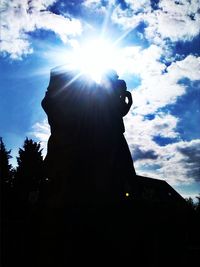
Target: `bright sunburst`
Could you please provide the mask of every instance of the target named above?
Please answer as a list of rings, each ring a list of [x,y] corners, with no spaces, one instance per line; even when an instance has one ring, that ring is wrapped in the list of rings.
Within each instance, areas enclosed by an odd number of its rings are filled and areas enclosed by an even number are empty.
[[[114,68],[117,56],[117,51],[116,47],[112,44],[103,39],[99,39],[95,40],[92,40],[85,44],[75,49],[74,50],[72,58],[73,64],[75,67],[79,68],[81,72],[90,75],[92,79],[96,81],[97,82],[99,82],[102,74],[105,70],[110,68]]]

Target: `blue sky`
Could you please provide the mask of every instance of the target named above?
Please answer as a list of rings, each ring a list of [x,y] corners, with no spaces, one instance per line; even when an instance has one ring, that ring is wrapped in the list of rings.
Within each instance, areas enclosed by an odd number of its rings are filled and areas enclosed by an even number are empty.
[[[72,51],[83,43],[101,36],[113,44],[117,41],[117,59],[114,66],[121,78],[125,79],[133,97],[133,105],[131,110],[125,118],[126,136],[134,161],[135,169],[138,174],[154,178],[164,179],[185,197],[193,197],[200,193],[200,5],[198,0],[182,0],[178,1],[170,0],[151,1],[147,0],[79,0],[67,1],[45,0],[20,0],[8,1],[2,0],[0,6],[1,18],[0,85],[0,133],[8,149],[12,149],[12,164],[16,164],[16,156],[26,136],[41,142],[45,154],[49,131],[46,116],[40,104],[48,85],[50,69],[65,62]]]

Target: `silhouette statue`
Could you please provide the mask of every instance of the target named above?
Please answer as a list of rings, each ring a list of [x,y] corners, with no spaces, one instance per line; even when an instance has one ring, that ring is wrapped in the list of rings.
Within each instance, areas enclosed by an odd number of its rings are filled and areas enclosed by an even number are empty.
[[[67,250],[68,256],[81,251],[92,251],[93,247],[89,245],[94,243],[100,247],[104,247],[104,253],[117,243],[117,228],[118,208],[124,200],[126,183],[134,187],[136,178],[131,155],[124,134],[124,127],[123,118],[128,112],[132,104],[131,94],[127,90],[125,81],[119,79],[118,75],[113,69],[104,73],[100,84],[95,83],[92,79],[76,70],[70,70],[62,66],[51,69],[50,80],[44,99],[42,101],[42,106],[47,115],[51,133],[48,141],[47,154],[44,162],[46,175],[48,179],[48,189],[46,186],[42,195],[40,213],[38,222],[40,246],[42,254],[38,253],[38,260],[53,262],[63,258]],[[88,246],[84,241],[87,237]],[[115,227],[110,231],[111,227]]]
[[[172,248],[171,241],[171,233],[175,228],[173,223],[169,226],[176,214],[167,212],[169,207],[158,203],[147,201],[146,204],[136,191],[142,190],[144,184],[144,188],[151,189],[152,182],[136,178],[130,151],[124,135],[125,130],[123,118],[129,111],[132,104],[131,93],[127,89],[125,81],[120,79],[114,70],[110,70],[104,73],[100,85],[78,71],[60,67],[51,70],[50,81],[45,97],[42,101],[42,106],[47,115],[51,130],[51,135],[48,141],[48,148],[45,160],[45,172],[49,180],[47,189],[45,189],[35,222],[36,226],[33,227],[31,242],[33,250],[30,254],[36,256],[33,266],[67,266],[72,259],[73,264],[77,259],[93,265],[96,259],[108,262],[117,263],[121,260],[124,264],[140,261],[142,266],[150,262],[153,267],[158,259],[158,266],[163,265],[163,258],[166,262],[169,252],[160,257],[159,252],[163,253],[168,247]],[[134,196],[127,201],[125,194],[128,186],[129,193]],[[164,196],[162,184],[158,192]],[[166,193],[168,197],[169,192],[167,187]],[[35,258],[31,255],[28,259]],[[30,220],[32,226],[33,220]]]
[[[74,70],[70,70],[63,67],[58,67],[51,70],[50,81],[46,94],[42,102],[42,106],[48,117],[48,121],[50,125],[51,133],[48,143],[47,155],[45,159],[45,168],[47,177],[50,181],[49,200],[54,206],[87,204],[87,205],[100,203],[120,201],[121,196],[124,192],[124,185],[128,182],[133,184],[135,173],[132,158],[127,143],[123,134],[125,130],[123,121],[123,117],[127,114],[132,104],[132,100],[131,93],[127,91],[125,80],[118,79],[118,75],[113,69],[103,74],[100,86],[88,77]]]

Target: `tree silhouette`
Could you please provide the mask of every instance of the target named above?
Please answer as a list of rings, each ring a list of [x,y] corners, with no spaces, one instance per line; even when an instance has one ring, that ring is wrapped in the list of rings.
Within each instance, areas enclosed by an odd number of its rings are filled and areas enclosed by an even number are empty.
[[[12,158],[10,154],[11,152],[11,150],[7,150],[5,146],[2,138],[0,136],[0,182],[1,196],[0,194],[1,199],[2,215],[4,219],[8,217],[10,214],[12,203],[12,188],[13,173],[12,166],[13,165],[9,164],[9,159]]]
[[[196,206],[196,210],[199,217],[199,221],[200,219],[200,194],[197,196],[196,197],[197,201]]]
[[[43,163],[42,150],[40,144],[40,143],[35,142],[31,139],[26,138],[24,142],[23,148],[19,148],[19,155],[17,158],[18,166],[16,172],[16,184],[15,184],[18,192],[18,196],[21,201],[23,202],[22,205],[25,204],[25,205],[30,203],[28,202],[35,202],[36,198],[37,193],[38,195],[40,185],[43,178]]]
[[[10,163],[9,165],[9,159],[13,157],[10,155],[11,151],[12,150],[7,150],[4,144],[2,137],[0,137],[0,180],[2,188],[3,190],[5,187],[9,187],[11,183],[11,171],[12,167]]]
[[[189,198],[185,198],[186,201],[189,208],[193,210],[195,209],[195,205],[192,198],[190,196]]]

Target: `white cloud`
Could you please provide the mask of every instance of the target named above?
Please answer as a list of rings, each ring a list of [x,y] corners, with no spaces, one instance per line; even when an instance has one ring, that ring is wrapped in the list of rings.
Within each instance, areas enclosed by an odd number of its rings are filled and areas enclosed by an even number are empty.
[[[193,81],[200,79],[200,58],[192,55],[188,56],[182,60],[176,61],[167,67],[159,61],[163,51],[160,47],[153,45],[148,48],[143,50],[138,47],[134,48],[128,47],[127,52],[129,72],[141,76],[141,85],[136,88],[132,91],[133,101],[133,106],[129,114],[125,117],[126,133],[127,141],[135,159],[135,167],[138,174],[166,180],[172,185],[184,183],[191,183],[195,180],[199,180],[199,162],[199,152],[200,140],[193,140],[189,142],[183,142],[176,131],[176,127],[178,122],[178,118],[166,113],[158,113],[158,109],[164,107],[169,104],[175,103],[178,97],[186,93],[187,88],[182,84],[177,83],[183,78],[187,78]],[[155,135],[168,138],[175,138],[174,143],[164,146],[158,145],[154,140]],[[147,120],[143,115],[154,114],[155,118],[151,120]],[[190,153],[193,157],[189,157]]]
[[[190,1],[186,0],[182,0],[178,2],[174,1],[161,0],[159,4],[161,11],[160,13],[156,13],[157,17],[157,30],[163,38],[168,37],[173,41],[180,40],[180,39],[185,40],[190,40],[200,32],[200,15],[199,11],[200,5],[198,0],[194,0]]]
[[[148,50],[141,53],[141,57],[133,57],[132,62],[132,69],[130,67],[131,63],[131,59],[129,59],[129,70],[132,70],[135,74],[140,75],[141,79],[141,85],[132,92],[134,104],[133,111],[138,114],[143,114],[143,115],[156,112],[158,109],[170,104],[176,103],[177,98],[181,96],[186,93],[186,87],[182,84],[177,83],[182,79],[187,78],[193,81],[194,80],[200,80],[200,57],[196,57],[191,55],[182,60],[174,62],[168,67],[158,61],[159,52],[153,55],[151,47],[145,50]]]
[[[145,49],[138,46],[131,46],[123,48],[119,53],[120,57],[116,63],[116,69],[120,75],[127,74],[139,76],[141,80],[141,85],[133,90],[132,89],[133,103],[132,113],[137,114],[144,115],[155,112],[159,109],[169,104],[174,104],[179,97],[186,93],[187,89],[184,85],[179,83],[180,79],[187,78],[193,81],[200,79],[200,57],[190,55],[181,60],[174,61],[168,67],[160,61],[161,57],[165,54],[165,49],[157,45],[154,44]]]
[[[89,6],[93,5],[99,5],[100,4],[101,6],[101,0],[85,0],[83,3],[83,5],[91,7]]]
[[[113,12],[112,17],[113,22],[120,24],[125,28],[132,28],[136,27],[139,22],[143,20],[143,15],[148,13],[152,11],[151,5],[151,1],[149,0],[138,0],[134,1],[130,0],[125,0],[124,3],[126,4],[127,8],[121,9],[121,5],[117,5]]]
[[[126,132],[126,136],[130,146],[130,147],[132,151],[137,143],[141,148],[144,148],[146,150],[150,149],[151,150],[155,150],[155,142],[151,141],[153,137],[159,135],[163,137],[174,138],[178,138],[179,136],[177,132],[176,131],[176,126],[178,122],[178,118],[175,117],[171,115],[162,113],[156,115],[154,119],[150,120],[145,120],[143,116],[139,115],[137,115],[133,116],[130,112],[125,118]]]
[[[179,140],[179,135],[176,131],[176,127],[178,120],[175,116],[160,113],[152,120],[144,120],[143,116],[138,115],[133,117],[130,113],[125,120],[126,132],[126,138],[133,155],[135,168],[138,175],[142,175],[160,179],[165,179],[169,184],[174,185],[183,184],[181,183],[189,184],[200,180],[200,169],[199,165],[200,155],[200,139],[185,142],[180,140],[165,146],[160,146],[153,140],[154,136],[160,135],[161,137],[175,138]]]
[[[88,10],[92,11],[93,13],[97,13],[101,15],[109,14],[110,10],[111,7],[115,4],[115,0],[109,0],[105,1],[97,0],[85,0],[84,2],[83,0],[82,6],[86,8]],[[102,3],[103,1],[103,5]]]
[[[30,134],[32,136],[38,140],[36,141],[40,141],[41,142],[41,146],[43,149],[43,156],[45,156],[47,152],[47,144],[50,134],[50,127],[48,123],[47,119],[44,120],[40,122],[35,123],[32,128],[34,130],[28,134]]]
[[[160,0],[157,10],[152,11],[150,1],[142,1],[139,3],[137,3],[141,1],[134,1],[126,0],[125,2],[129,4],[127,9],[122,10],[119,4],[113,12],[112,18],[113,22],[122,25],[124,29],[135,28],[141,22],[145,22],[147,25],[145,30],[145,34],[148,39],[153,41],[158,44],[163,44],[163,40],[168,37],[172,41],[183,40],[190,40],[199,34],[200,30],[200,13],[199,11],[200,5],[198,0],[188,1],[190,0],[182,0],[178,1],[172,0]]]
[[[133,29],[138,26],[138,25],[142,20],[143,22],[143,14],[140,13],[136,15],[134,14],[133,10],[129,9],[122,10],[119,4],[114,10],[111,17],[113,22],[117,24],[118,24],[122,25],[124,29]]]
[[[199,80],[200,78],[200,57],[197,57],[193,55],[189,55],[184,59],[180,61],[173,62],[167,69],[168,73],[169,73],[168,78],[171,78],[171,80],[177,81],[185,77],[191,80]]]
[[[101,6],[101,0],[85,0],[83,3],[84,6],[89,7],[93,7],[91,6],[95,7],[93,6],[97,7],[95,6]]]
[[[159,175],[163,175],[171,184],[177,184],[181,182],[184,183],[191,183],[194,181],[200,181],[200,168],[199,164],[200,156],[200,139],[192,140],[193,141],[183,142],[183,141],[168,145],[161,150],[163,150],[159,157],[158,164],[160,163],[161,167],[159,171]]]
[[[163,53],[163,49],[160,47],[155,45],[151,45],[146,49],[142,49],[142,48],[138,46],[134,46],[124,47],[120,52],[121,57],[119,58],[119,62],[116,63],[117,70],[122,74],[125,73],[133,73],[140,76],[145,80],[146,76],[150,77],[153,75],[161,74],[164,69],[166,68],[165,64],[159,62],[159,60]]]
[[[66,18],[60,15],[57,15],[47,10],[48,7],[56,1],[54,0],[34,0],[30,1],[26,0],[17,0],[13,1],[3,1],[1,4],[1,52],[10,54],[10,57],[14,59],[20,58],[24,55],[28,54],[32,52],[31,43],[28,33],[32,32],[38,29],[48,30],[52,31],[59,36],[63,42],[67,42],[69,38],[81,33],[81,25],[79,20]]]
[[[87,7],[91,8],[92,7],[101,7],[102,5],[102,1],[104,4],[105,5],[113,5],[115,4],[115,0],[103,0],[105,1],[99,0],[84,0],[82,4]]]
[[[125,0],[125,3],[132,9],[134,13],[136,13],[140,11],[147,12],[147,11],[151,11],[151,1],[149,0]]]

